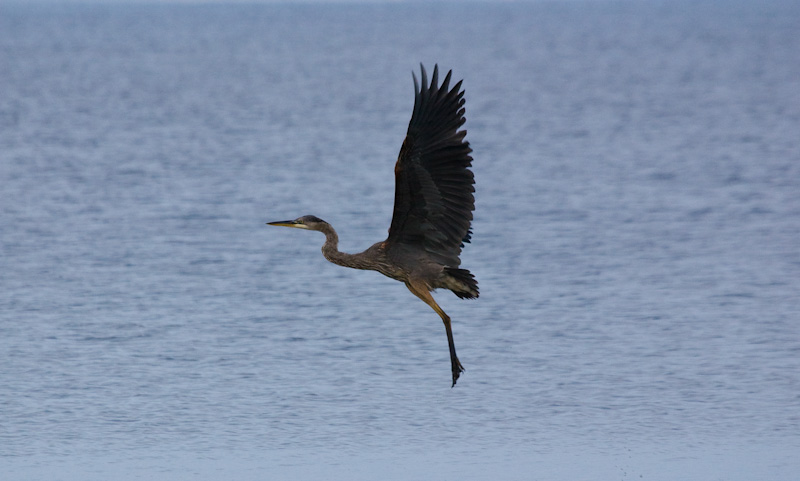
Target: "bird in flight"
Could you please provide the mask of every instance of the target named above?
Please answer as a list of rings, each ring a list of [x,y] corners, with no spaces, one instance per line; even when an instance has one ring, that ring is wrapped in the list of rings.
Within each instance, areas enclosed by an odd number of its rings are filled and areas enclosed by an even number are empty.
[[[460,268],[460,254],[464,244],[470,242],[474,203],[474,176],[471,170],[472,150],[465,138],[467,130],[458,130],[465,123],[462,81],[449,88],[452,71],[448,72],[440,85],[438,79],[438,64],[435,68],[429,85],[425,68],[421,64],[421,87],[414,74],[415,101],[411,120],[395,166],[395,195],[393,215],[387,239],[373,245],[361,253],[351,254],[338,251],[338,235],[330,224],[315,216],[308,215],[292,220],[267,223],[271,225],[319,231],[327,237],[321,251],[328,261],[346,267],[376,271],[404,283],[410,291],[434,310],[441,318],[445,327],[451,360],[452,388],[464,370],[456,354],[450,318],[434,300],[431,291],[440,288],[449,289],[459,298],[473,299],[479,297],[478,284],[471,272]]]

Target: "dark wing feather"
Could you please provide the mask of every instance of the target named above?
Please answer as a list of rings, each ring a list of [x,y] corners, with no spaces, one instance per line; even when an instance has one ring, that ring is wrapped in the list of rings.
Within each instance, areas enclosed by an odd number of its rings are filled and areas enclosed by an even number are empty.
[[[426,70],[421,66],[421,89],[414,75],[415,103],[412,117],[395,167],[396,187],[394,210],[386,247],[391,248],[400,244],[420,246],[438,263],[453,267],[460,266],[459,256],[464,242],[470,242],[470,225],[474,208],[474,175],[469,169],[472,160],[470,144],[464,140],[467,131],[458,129],[465,123],[461,80],[449,90],[452,71],[448,72],[442,84],[438,86],[438,64],[428,85]]]

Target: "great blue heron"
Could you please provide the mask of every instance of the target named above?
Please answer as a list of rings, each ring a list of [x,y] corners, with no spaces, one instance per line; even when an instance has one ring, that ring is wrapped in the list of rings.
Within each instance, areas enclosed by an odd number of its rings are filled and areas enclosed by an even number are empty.
[[[469,144],[465,139],[466,130],[457,130],[465,123],[462,81],[449,88],[452,71],[448,72],[442,84],[438,85],[438,64],[434,69],[430,85],[424,66],[421,65],[421,89],[414,74],[415,102],[411,120],[395,166],[396,187],[393,216],[386,240],[377,243],[357,255],[338,251],[338,235],[330,224],[310,214],[293,220],[268,223],[272,225],[320,231],[327,237],[321,251],[328,261],[346,267],[377,271],[391,278],[404,282],[410,291],[433,309],[444,321],[450,352],[453,387],[464,369],[456,355],[450,318],[434,300],[430,291],[439,288],[449,289],[460,298],[472,299],[479,296],[477,281],[468,270],[459,268],[461,248],[470,241],[472,213],[474,209],[474,177],[470,169],[472,159]]]

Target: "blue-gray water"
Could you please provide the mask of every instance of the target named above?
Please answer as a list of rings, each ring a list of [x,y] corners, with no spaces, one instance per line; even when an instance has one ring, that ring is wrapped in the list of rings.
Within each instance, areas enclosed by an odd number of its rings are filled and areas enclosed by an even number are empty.
[[[794,480],[800,470],[800,23],[797,2],[596,2],[440,5],[0,7],[0,471],[13,480],[250,479]],[[477,189],[473,240],[462,261],[480,279],[481,299],[466,302],[439,291],[440,304],[454,319],[455,342],[467,371],[452,390],[444,328],[437,315],[399,284],[375,273],[342,269],[323,260],[318,233],[266,227],[265,222],[315,213],[338,228],[344,251],[358,251],[385,237],[393,206],[393,166],[413,104],[411,70],[437,63],[465,80],[468,139],[472,142]]]

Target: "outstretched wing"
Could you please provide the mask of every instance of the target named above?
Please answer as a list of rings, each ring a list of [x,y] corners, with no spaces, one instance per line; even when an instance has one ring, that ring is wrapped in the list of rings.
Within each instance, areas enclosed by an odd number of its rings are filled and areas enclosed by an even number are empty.
[[[436,65],[429,85],[425,67],[421,66],[421,89],[414,75],[415,103],[412,117],[395,167],[396,189],[393,216],[386,245],[388,249],[401,244],[421,246],[438,263],[453,267],[460,266],[459,256],[464,242],[469,242],[471,233],[470,228],[474,206],[474,175],[469,169],[472,160],[470,144],[464,140],[467,131],[458,129],[465,123],[461,80],[449,89],[452,71],[448,72],[442,84],[438,86],[438,65]]]

